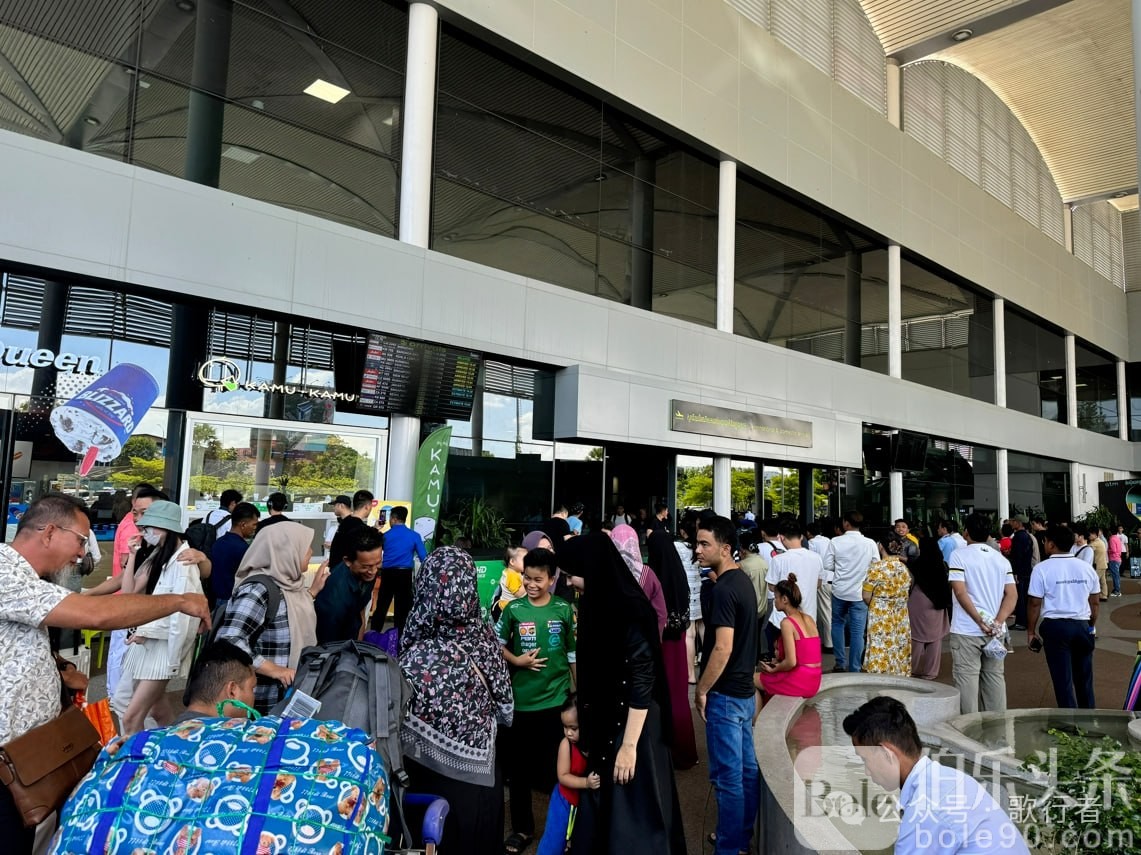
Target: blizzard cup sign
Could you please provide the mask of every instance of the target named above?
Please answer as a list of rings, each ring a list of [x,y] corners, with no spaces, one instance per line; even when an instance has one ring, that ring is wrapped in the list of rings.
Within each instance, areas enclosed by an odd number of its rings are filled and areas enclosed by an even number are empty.
[[[157,398],[159,391],[158,383],[144,368],[124,362],[98,378],[73,398],[52,411],[50,418],[56,436],[71,452],[84,455],[79,474],[85,477],[97,461],[108,462],[117,457],[143,417]]]
[[[241,370],[237,363],[227,358],[213,358],[202,364],[198,371],[197,378],[204,387],[220,393],[242,390],[255,392],[305,396],[310,398],[335,401],[352,402],[356,400],[357,394],[338,392],[328,388],[290,384],[271,383],[261,380],[248,381],[242,379]]]

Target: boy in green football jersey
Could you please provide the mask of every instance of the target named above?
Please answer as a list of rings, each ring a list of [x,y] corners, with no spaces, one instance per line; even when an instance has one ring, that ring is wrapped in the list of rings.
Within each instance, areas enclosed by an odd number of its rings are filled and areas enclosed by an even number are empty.
[[[555,553],[539,547],[527,553],[522,562],[526,599],[514,600],[506,606],[496,626],[496,631],[512,673],[515,714],[512,726],[502,732],[511,807],[512,833],[504,843],[507,854],[521,852],[534,840],[535,827],[532,806],[532,789],[550,793],[556,780],[558,748],[563,736],[560,712],[575,679],[575,620],[571,604],[549,592],[557,567]]]

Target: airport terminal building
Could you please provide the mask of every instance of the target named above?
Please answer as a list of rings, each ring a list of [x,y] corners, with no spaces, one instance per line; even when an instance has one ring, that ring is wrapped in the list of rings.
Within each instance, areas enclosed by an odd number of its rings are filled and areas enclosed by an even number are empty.
[[[857,506],[874,519],[1036,511],[1061,519],[1097,505],[1097,485],[1141,471],[1141,315],[1135,156],[1128,7],[1105,0],[1020,4],[976,3],[964,22],[921,13],[906,27],[883,0],[440,0],[93,0],[80,4],[12,0],[0,7],[0,393],[6,453],[1,473],[12,505],[49,489],[104,493],[144,475],[178,485],[188,514],[207,506],[236,472],[251,497],[284,488],[317,529],[332,496],[365,487],[391,499],[410,497],[415,448],[433,426],[454,426],[448,502],[478,494],[519,522],[548,514],[551,500],[579,500],[596,509],[675,501],[678,459],[712,463],[715,507],[728,511],[730,466],[749,463],[826,485],[829,513]],[[1062,76],[1084,81],[1081,105]],[[97,411],[130,415],[131,431]],[[1035,49],[1048,30],[1056,51]]]

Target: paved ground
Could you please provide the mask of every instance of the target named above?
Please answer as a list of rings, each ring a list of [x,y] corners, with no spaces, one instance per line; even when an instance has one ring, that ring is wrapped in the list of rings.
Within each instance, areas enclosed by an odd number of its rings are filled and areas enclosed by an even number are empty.
[[[1098,626],[1099,639],[1095,659],[1095,693],[1099,707],[1118,709],[1122,706],[1126,686],[1133,669],[1138,643],[1141,638],[1141,580],[1123,580],[1124,597],[1103,603]],[[683,812],[689,855],[711,852],[710,846],[701,843],[716,824],[716,806],[711,794],[706,763],[704,729],[695,713],[696,732],[699,755],[702,759],[693,769],[677,773],[676,779]],[[1016,652],[1006,659],[1008,705],[1012,708],[1053,707],[1055,699],[1044,656],[1028,652],[1024,632],[1012,633]],[[92,700],[103,696],[104,673],[93,661],[94,673],[89,693]],[[951,685],[950,652],[944,652],[939,681]],[[540,833],[546,806],[546,798],[536,800],[535,811]],[[832,668],[831,656],[825,656],[824,668]]]

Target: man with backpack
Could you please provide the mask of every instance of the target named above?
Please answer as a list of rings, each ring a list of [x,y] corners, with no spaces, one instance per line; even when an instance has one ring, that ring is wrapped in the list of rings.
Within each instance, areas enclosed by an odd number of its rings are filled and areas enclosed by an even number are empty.
[[[243,501],[243,496],[238,490],[228,489],[222,492],[219,502],[219,508],[210,511],[204,518],[203,522],[214,527],[217,538],[220,538],[230,530],[232,525],[232,515],[235,507]]]

